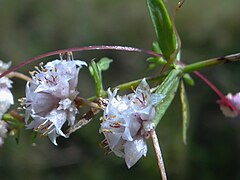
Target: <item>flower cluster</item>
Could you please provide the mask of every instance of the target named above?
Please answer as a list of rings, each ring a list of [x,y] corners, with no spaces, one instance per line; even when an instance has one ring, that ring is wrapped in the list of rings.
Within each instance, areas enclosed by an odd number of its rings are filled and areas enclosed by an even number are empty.
[[[0,78],[0,98],[0,119],[1,119],[4,113],[9,109],[10,105],[14,103],[13,96],[9,88],[13,87],[11,86],[12,82],[9,78],[5,77],[1,77],[3,78]],[[0,74],[5,71],[10,67],[11,63],[12,62],[6,63],[4,63],[4,62],[0,60]]]
[[[226,95],[228,96],[225,96],[227,100],[231,103],[234,108],[234,109],[227,104],[222,102],[223,101],[219,101],[220,107],[220,108],[225,116],[228,117],[234,118],[240,115],[240,93],[235,93],[237,94],[233,95],[230,93],[228,94]]]
[[[108,88],[108,95],[109,99],[105,103],[107,104],[103,107],[104,111],[101,124],[100,133],[104,134],[109,148],[114,154],[120,157],[124,158],[128,168],[132,167],[142,156],[146,156],[147,151],[147,147],[146,140],[149,136],[150,131],[156,127],[152,121],[155,115],[155,105],[159,103],[165,96],[158,94],[151,94],[151,89],[144,78],[142,81],[133,93],[123,96],[117,96],[117,88],[112,92]]]
[[[44,135],[47,135],[54,144],[57,145],[56,140],[57,137],[60,136],[66,137],[62,131],[62,127],[67,120],[70,127],[74,124],[75,120],[75,116],[78,112],[74,100],[78,94],[77,88],[79,70],[84,66],[88,66],[84,61],[69,59],[66,60],[56,60],[49,62],[44,66],[40,66],[40,68],[36,68],[36,71],[32,72],[32,81],[27,83],[26,88],[26,97],[23,102],[26,108],[25,119],[26,125],[30,116],[33,118],[33,121],[27,125],[27,128],[32,129],[39,132]]]

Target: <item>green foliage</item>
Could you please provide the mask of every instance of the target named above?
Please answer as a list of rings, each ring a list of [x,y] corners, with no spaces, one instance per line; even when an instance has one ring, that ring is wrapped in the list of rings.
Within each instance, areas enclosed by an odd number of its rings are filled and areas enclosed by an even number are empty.
[[[104,57],[100,59],[99,62],[96,63],[94,60],[92,60],[89,66],[89,69],[90,73],[93,77],[95,82],[96,92],[97,96],[100,97],[106,93],[103,92],[105,92],[103,87],[102,80],[102,71],[104,71],[108,70],[109,67],[111,62],[112,62],[112,60],[106,57]]]
[[[148,69],[150,70],[155,68],[159,66],[167,63],[167,62],[164,58],[160,57],[151,57],[147,59],[148,64],[149,62]],[[161,54],[162,52],[159,46],[158,42],[153,42],[152,47],[152,49],[153,51]]]
[[[156,115],[154,119],[153,120],[154,124],[157,125],[167,110],[172,101],[175,96],[176,92],[177,91],[180,79],[181,71],[177,69],[173,69],[168,75],[162,83],[157,89],[155,92],[166,96],[164,98],[156,107]]]
[[[183,80],[184,78],[185,82],[191,86],[194,86],[195,83],[194,80],[190,75],[190,74],[187,73],[183,75]]]
[[[187,130],[189,125],[190,117],[190,110],[187,96],[186,91],[185,89],[183,80],[181,80],[180,87],[180,96],[182,107],[182,128],[183,128],[182,132],[182,136],[184,144],[187,144]]]
[[[15,138],[17,144],[19,143],[20,135],[22,128],[23,130],[24,124],[24,123],[10,114],[6,113],[8,114],[4,114],[2,119],[7,122],[9,126],[8,127],[10,130],[9,135]]]
[[[176,49],[176,39],[171,20],[166,9],[164,4],[162,0],[147,0],[148,9],[150,14],[151,18],[157,37],[157,41],[164,57],[168,60],[169,60],[171,55]]]
[[[100,72],[103,71],[105,71],[109,69],[110,65],[110,62],[111,64],[113,60],[106,57],[102,57],[104,58],[101,58],[97,64],[99,68]]]

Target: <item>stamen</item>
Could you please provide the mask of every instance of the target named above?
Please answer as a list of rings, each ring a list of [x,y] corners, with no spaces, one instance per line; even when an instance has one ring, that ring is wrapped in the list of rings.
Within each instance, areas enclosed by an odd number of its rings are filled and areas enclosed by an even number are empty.
[[[41,71],[38,66],[34,66],[34,67],[40,74]]]
[[[29,73],[31,76],[35,76],[38,72],[34,70],[35,71],[29,71]]]
[[[66,53],[67,55],[67,61],[74,60],[73,55],[74,54],[70,51]]]
[[[109,131],[105,128],[103,128],[102,131],[102,132],[106,133],[104,132],[108,132]]]
[[[59,53],[59,56],[60,60],[63,60],[63,57],[64,53]]]

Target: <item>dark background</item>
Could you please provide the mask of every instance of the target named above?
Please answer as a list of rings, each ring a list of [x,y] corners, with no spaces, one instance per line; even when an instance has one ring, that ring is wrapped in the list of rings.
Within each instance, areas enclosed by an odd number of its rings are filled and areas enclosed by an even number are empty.
[[[20,1],[14,0],[0,0],[0,59],[7,61],[11,60],[14,65],[34,56],[51,51],[66,48],[93,45],[125,45],[149,49],[155,36],[147,10],[145,0],[123,0],[119,1],[107,0],[55,0],[47,1],[25,0]],[[196,83],[194,87],[187,87],[191,111],[191,120],[188,135],[188,146],[183,145],[181,134],[181,108],[178,95],[157,129],[164,156],[167,173],[170,179],[198,180],[240,179],[240,160],[239,156],[240,144],[240,118],[228,119],[223,116],[216,102],[218,98],[214,92],[199,79],[193,75]],[[31,145],[31,131],[22,131],[19,144],[16,144],[14,137],[6,139],[4,146],[0,148],[0,179],[96,179],[100,180],[113,179],[159,179],[160,175],[152,146],[149,140],[149,149],[147,157],[140,160],[135,166],[128,170],[123,159],[118,158],[111,154],[106,156],[99,145],[103,137],[98,132],[99,126],[98,117],[94,121],[74,134],[68,139],[58,138],[59,146],[55,147],[47,138],[38,138],[36,147]],[[240,33],[240,0],[222,1],[218,0],[186,1],[176,20],[177,27],[182,40],[182,60],[186,63],[192,63],[196,61],[239,52]],[[105,88],[156,73],[145,71],[147,64],[145,60],[147,56],[142,54],[110,51],[86,52],[74,53],[75,59],[89,60],[106,56],[114,59],[111,69],[103,74]],[[239,91],[239,63],[233,63],[200,71],[205,75],[221,90],[225,93]],[[82,96],[87,97],[94,95],[94,84],[86,68],[80,72],[79,83],[79,90]],[[25,81],[13,79],[14,83],[12,90],[15,96],[15,107],[18,106],[17,98],[24,96]],[[26,73],[42,61],[40,61],[18,70]],[[177,1],[169,0],[167,6],[172,13]],[[42,60],[46,62],[57,58],[56,56]]]

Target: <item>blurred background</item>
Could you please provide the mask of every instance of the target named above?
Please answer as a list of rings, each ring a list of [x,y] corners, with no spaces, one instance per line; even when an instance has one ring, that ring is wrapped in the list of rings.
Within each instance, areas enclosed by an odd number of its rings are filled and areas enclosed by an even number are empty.
[[[107,0],[72,0],[68,1],[60,0],[45,1],[25,0],[20,1],[14,0],[0,0],[0,59],[7,61],[12,61],[13,66],[39,54],[64,48],[94,45],[124,45],[150,49],[152,42],[156,39],[147,10],[145,0],[123,0],[119,1]],[[181,109],[180,100],[177,96],[156,130],[160,140],[169,179],[186,180],[196,179],[213,180],[228,179],[235,180],[240,179],[240,135],[239,131],[240,125],[240,119],[228,119],[223,116],[216,102],[218,98],[214,92],[199,79],[193,75],[195,86],[187,88],[191,111],[191,120],[188,135],[188,146],[182,144]],[[59,138],[57,148],[46,138],[37,139],[36,146],[32,146],[32,135],[30,130],[21,131],[21,137],[17,145],[15,139],[10,137],[5,140],[4,146],[0,148],[0,180],[17,179],[43,179],[47,180],[62,179],[91,179],[96,180],[117,179],[159,179],[160,175],[152,146],[150,140],[147,158],[142,158],[135,166],[128,170],[123,159],[118,158],[112,154],[106,155],[99,145],[104,136],[98,134],[99,124],[98,116],[89,124],[74,134],[69,139]],[[222,1],[218,0],[186,1],[176,19],[176,23],[182,42],[182,61],[186,63],[192,63],[196,61],[239,52],[240,33],[240,0]],[[106,56],[115,59],[109,71],[103,73],[105,88],[125,82],[157,73],[157,71],[146,72],[147,64],[145,60],[147,56],[142,54],[110,51],[94,51],[88,52],[74,53],[75,59],[89,60]],[[231,92],[235,93],[239,91],[240,83],[239,79],[240,71],[240,63],[232,63],[200,71],[207,77],[221,90],[225,93]],[[94,94],[94,84],[86,68],[80,72],[79,85],[80,94],[86,98]],[[24,96],[25,81],[13,79],[14,83],[12,90],[16,98],[14,108],[18,106],[17,98]],[[170,12],[174,12],[177,0],[168,0],[167,4]],[[40,61],[18,70],[26,73],[41,62]],[[57,56],[41,60],[45,62],[58,58]]]

